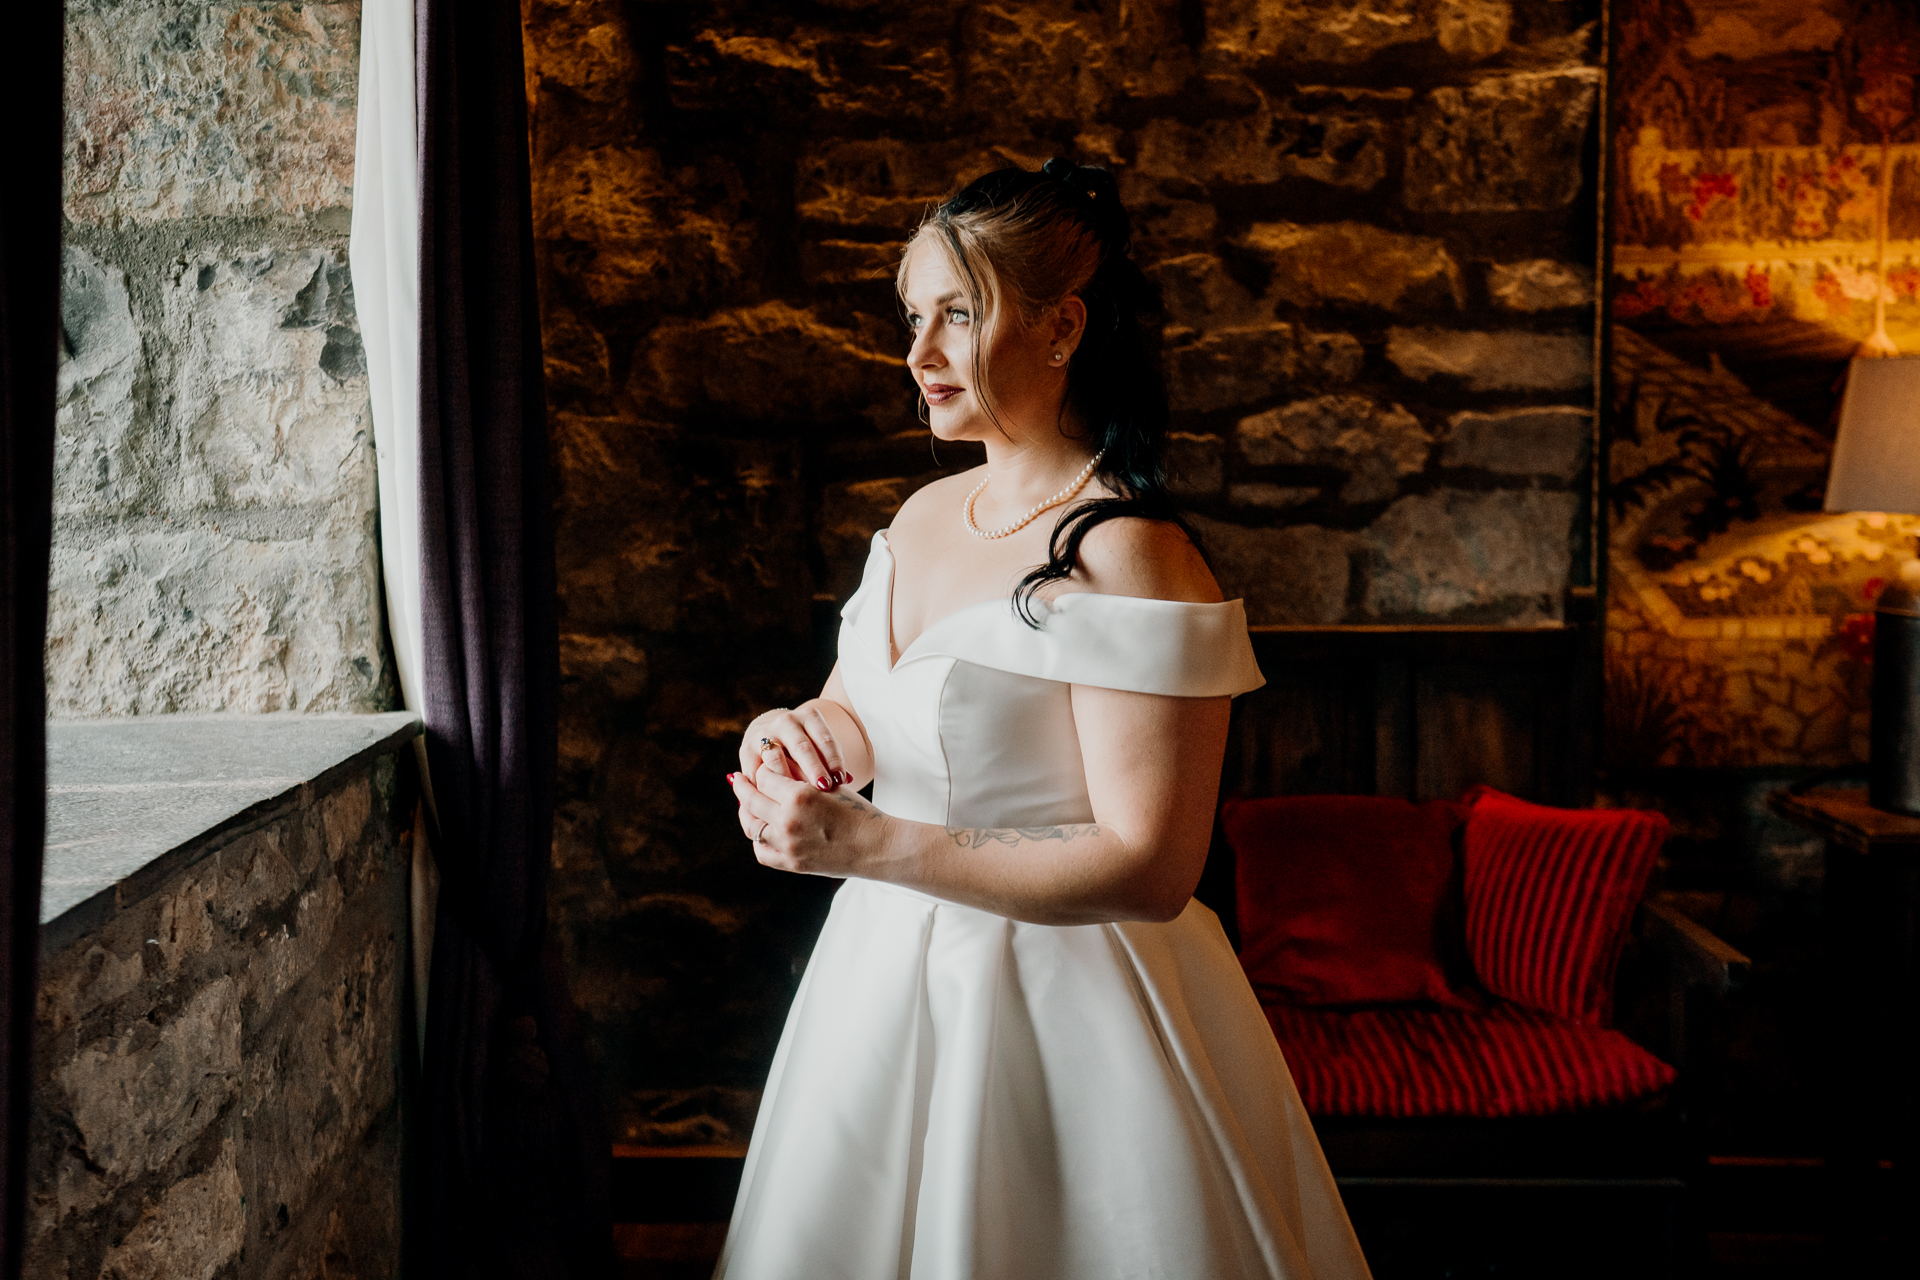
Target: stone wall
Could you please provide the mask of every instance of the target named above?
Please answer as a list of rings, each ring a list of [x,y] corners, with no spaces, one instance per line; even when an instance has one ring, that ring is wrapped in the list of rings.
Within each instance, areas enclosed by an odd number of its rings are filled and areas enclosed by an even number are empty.
[[[346,261],[358,68],[358,3],[236,3],[231,0],[69,0],[67,47],[66,237],[48,670],[50,708],[58,715],[119,715],[174,711],[375,710],[394,705],[394,683],[381,614],[374,465],[365,372]]]
[[[1596,0],[1064,0],[1020,5],[911,0],[641,4],[527,0],[536,208],[560,504],[566,710],[554,901],[625,1135],[655,1143],[739,1136],[828,888],[755,867],[720,780],[750,714],[809,695],[830,663],[836,609],[854,586],[870,535],[917,485],[978,455],[931,443],[916,421],[890,278],[902,238],[928,203],[988,168],[1064,154],[1113,167],[1138,224],[1138,254],[1165,291],[1163,346],[1176,416],[1173,461],[1222,583],[1259,623],[1439,621],[1526,624],[1559,619],[1568,587],[1588,582],[1587,502],[1593,324]]]
[[[25,1275],[36,1278],[287,1280],[395,1275],[400,1246],[400,1067],[403,1048],[410,776],[390,746],[169,857],[170,873],[120,886],[117,911],[79,931],[53,921],[39,1001]]]

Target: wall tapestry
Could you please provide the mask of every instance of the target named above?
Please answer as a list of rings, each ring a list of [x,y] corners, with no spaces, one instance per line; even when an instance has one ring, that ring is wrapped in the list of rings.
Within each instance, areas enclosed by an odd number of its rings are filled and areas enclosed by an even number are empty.
[[[1617,0],[1611,119],[1609,324],[1612,349],[1605,760],[1615,776],[1654,767],[1830,765],[1865,759],[1872,599],[1913,550],[1920,517],[1822,513],[1823,488],[1847,362],[1884,317],[1885,334],[1902,354],[1920,354],[1920,7],[1895,0]]]

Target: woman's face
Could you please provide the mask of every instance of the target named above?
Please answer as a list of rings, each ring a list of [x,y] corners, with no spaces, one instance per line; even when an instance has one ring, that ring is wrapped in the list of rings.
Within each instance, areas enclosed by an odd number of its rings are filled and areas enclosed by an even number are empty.
[[[927,406],[929,422],[936,437],[949,440],[979,440],[1006,435],[1017,437],[1042,425],[1053,431],[1065,386],[1065,359],[1054,361],[1051,353],[1059,347],[1040,326],[1026,326],[1013,314],[997,324],[984,354],[998,425],[987,412],[973,377],[973,344],[976,327],[985,326],[985,317],[972,315],[964,289],[939,250],[916,240],[908,252],[902,295],[913,336],[907,362]]]

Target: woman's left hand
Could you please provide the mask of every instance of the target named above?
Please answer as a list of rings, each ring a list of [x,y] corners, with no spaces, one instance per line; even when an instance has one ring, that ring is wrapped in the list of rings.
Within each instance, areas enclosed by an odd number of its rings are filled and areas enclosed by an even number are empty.
[[[826,793],[789,777],[779,747],[767,748],[751,777],[740,772],[729,776],[738,804],[742,833],[754,842],[754,854],[763,865],[790,872],[840,877],[858,875],[862,866],[877,856],[888,825],[887,816],[849,788]]]

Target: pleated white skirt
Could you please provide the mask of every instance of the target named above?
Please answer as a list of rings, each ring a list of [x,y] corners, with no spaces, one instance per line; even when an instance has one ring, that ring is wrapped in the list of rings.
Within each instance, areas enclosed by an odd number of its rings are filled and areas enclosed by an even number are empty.
[[[1027,924],[868,881],[850,880],[839,891],[786,1023],[759,1114],[718,1276],[729,1280],[1114,1280],[1361,1279],[1369,1272],[1278,1047],[1214,914],[1196,901],[1173,923],[1053,927]]]

